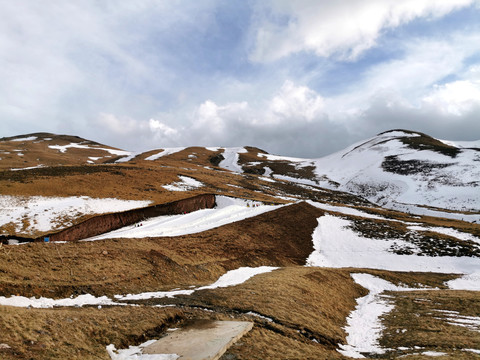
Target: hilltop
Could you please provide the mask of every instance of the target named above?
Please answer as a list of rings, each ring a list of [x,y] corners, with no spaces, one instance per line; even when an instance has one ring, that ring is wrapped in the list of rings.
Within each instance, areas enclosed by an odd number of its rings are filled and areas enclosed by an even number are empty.
[[[69,358],[110,359],[106,349],[125,349],[166,335],[172,330],[199,320],[247,320],[254,323],[254,329],[228,350],[221,359],[306,359],[389,358],[404,356],[414,360],[436,355],[440,358],[474,359],[480,351],[480,301],[480,245],[479,142],[461,143],[435,139],[423,133],[392,129],[329,156],[316,159],[302,159],[270,154],[252,146],[231,148],[211,147],[159,148],[138,154],[74,136],[37,133],[0,139],[0,285],[0,357],[6,359],[30,358],[43,359]],[[138,347],[129,352],[141,355]]]

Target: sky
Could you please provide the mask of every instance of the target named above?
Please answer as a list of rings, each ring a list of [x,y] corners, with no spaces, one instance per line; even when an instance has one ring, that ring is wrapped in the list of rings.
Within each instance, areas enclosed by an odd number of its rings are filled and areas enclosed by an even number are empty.
[[[257,0],[146,0],[124,1],[102,0],[15,0],[0,0],[0,137],[39,132],[74,135],[131,151],[183,146],[255,146],[274,154],[313,158],[324,156],[384,131],[398,128],[424,132],[436,138],[467,141],[480,140],[480,0]]]

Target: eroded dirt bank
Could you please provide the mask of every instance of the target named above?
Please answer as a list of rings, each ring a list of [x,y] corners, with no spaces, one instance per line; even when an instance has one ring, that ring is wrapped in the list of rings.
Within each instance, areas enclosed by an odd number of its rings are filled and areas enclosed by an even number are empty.
[[[187,213],[198,210],[208,208],[213,208],[215,205],[215,195],[211,194],[203,194],[173,202],[120,212],[107,214],[97,215],[70,227],[54,233],[50,233],[37,238],[33,238],[13,236],[0,236],[0,243],[5,243],[10,239],[17,240],[21,242],[44,241],[47,236],[50,241],[72,241],[79,240],[91,237],[115,230],[125,226],[131,225],[146,219],[153,217],[165,215],[173,215]]]
[[[49,235],[51,241],[71,241],[83,239],[101,234],[118,229],[125,226],[131,225],[143,220],[153,217],[165,215],[172,215],[186,213],[207,208],[213,208],[215,205],[215,195],[211,194],[204,194],[164,204],[157,205],[139,209],[135,209],[122,212],[107,214],[96,216],[76,225],[53,234]],[[36,239],[43,241],[44,237]]]

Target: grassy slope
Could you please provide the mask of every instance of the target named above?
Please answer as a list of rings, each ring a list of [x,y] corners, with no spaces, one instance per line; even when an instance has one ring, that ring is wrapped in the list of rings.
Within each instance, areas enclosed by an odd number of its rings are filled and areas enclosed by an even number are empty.
[[[295,204],[273,212],[198,234],[172,238],[122,239],[83,243],[57,244],[30,244],[17,247],[0,246],[0,295],[63,297],[85,293],[99,295],[172,289],[211,283],[226,271],[242,266],[283,266],[280,270],[258,276],[236,287],[200,291],[189,297],[145,301],[145,305],[176,304],[175,308],[154,308],[149,306],[108,308],[23,309],[0,307],[0,342],[10,345],[12,349],[0,349],[0,359],[53,359],[62,358],[109,359],[104,347],[111,342],[121,349],[160,336],[168,326],[175,327],[190,319],[243,319],[255,322],[255,328],[229,350],[223,359],[343,359],[335,349],[337,343],[345,343],[345,318],[355,307],[355,299],[367,293],[352,281],[349,272],[368,272],[398,284],[413,286],[420,284],[442,288],[444,282],[454,277],[440,274],[404,273],[358,269],[322,269],[301,267],[312,250],[311,234],[323,212],[305,204]],[[371,208],[368,203],[348,194],[310,190],[293,184],[264,182],[254,174],[238,175],[212,167],[208,160],[219,153],[200,148],[191,148],[154,161],[143,160],[159,151],[151,151],[126,164],[84,165],[87,157],[105,155],[104,151],[95,155],[92,150],[70,149],[64,154],[49,151],[45,144],[39,144],[23,157],[11,156],[11,167],[35,166],[40,155],[46,164],[64,166],[13,172],[0,172],[0,190],[1,194],[24,195],[114,197],[124,199],[149,199],[158,204],[204,192],[211,192],[274,202],[272,195],[280,194],[364,206],[363,210],[406,221],[425,223],[434,226],[450,226],[478,235],[479,225],[436,218],[413,218],[403,213]],[[388,347],[413,346],[421,341],[426,348],[448,352],[454,358],[474,358],[472,354],[453,349],[480,346],[477,333],[449,325],[431,316],[432,306],[478,316],[478,293],[470,292],[438,291],[415,293],[391,293],[397,308],[384,319],[387,329],[381,342]],[[203,182],[205,187],[188,193],[166,191],[160,186],[177,181],[179,174],[193,177]],[[371,220],[372,225],[363,229],[366,236],[384,222]],[[249,310],[273,318],[272,322],[246,314]],[[240,157],[243,162],[256,161],[253,151]],[[388,358],[416,351],[398,351],[384,356]],[[405,233],[405,226],[396,224],[391,231]],[[60,144],[68,144],[76,139],[64,138]],[[413,359],[426,358],[419,354],[408,357]],[[14,143],[12,149],[21,149],[22,144]],[[408,329],[404,334],[397,329]],[[112,159],[102,158],[99,163]]]

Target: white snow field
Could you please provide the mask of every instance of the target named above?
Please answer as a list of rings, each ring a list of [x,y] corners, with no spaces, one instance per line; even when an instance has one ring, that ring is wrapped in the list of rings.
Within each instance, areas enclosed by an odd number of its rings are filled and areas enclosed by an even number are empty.
[[[71,225],[71,220],[82,215],[89,214],[100,214],[104,213],[124,211],[148,206],[151,202],[147,201],[122,200],[110,198],[91,198],[86,196],[76,197],[44,197],[40,196],[24,197],[18,196],[0,195],[0,226],[10,223],[15,224],[17,232],[21,232],[27,234],[37,231],[50,231],[60,225],[65,226]],[[30,225],[26,230],[22,230],[22,219],[28,219]]]
[[[35,136],[31,136],[31,137],[18,138],[16,139],[10,140],[8,141],[16,142],[33,141],[37,139],[37,137]]]
[[[14,296],[8,297],[0,296],[0,305],[20,307],[45,308],[60,307],[80,307],[89,305],[92,306],[115,305],[125,305],[117,301],[127,300],[137,300],[154,298],[173,297],[177,295],[190,295],[196,291],[200,290],[213,289],[238,285],[243,283],[252,277],[260,274],[270,272],[277,269],[277,267],[262,266],[256,268],[244,267],[229,271],[223,275],[213,284],[197,288],[185,290],[177,290],[158,292],[149,292],[137,294],[115,295],[116,302],[106,296],[98,297],[89,294],[81,295],[75,298],[58,299],[54,299],[42,297],[38,298],[33,297],[29,298],[21,296]]]
[[[182,151],[186,148],[184,147],[178,147],[176,148],[167,148],[158,153],[145,158],[145,160],[153,161],[165,156],[166,156]]]
[[[403,144],[397,137],[418,137],[418,134],[396,131],[378,135],[365,141],[354,144],[346,149],[328,156],[315,160],[317,179],[321,185],[328,188],[332,187],[328,181],[322,180],[326,177],[341,184],[337,189],[362,195],[372,202],[388,207],[395,203],[427,205],[446,209],[480,211],[480,191],[473,191],[480,178],[480,166],[475,164],[480,158],[480,152],[473,149],[461,148],[459,153],[455,158],[436,152],[428,150],[415,150]],[[382,168],[382,164],[387,156],[396,156],[400,162],[417,161],[427,165],[426,172],[419,171],[404,175],[386,171]]]
[[[193,289],[183,290],[174,290],[166,292],[148,292],[137,294],[115,295],[116,300],[140,300],[154,298],[172,297],[178,295],[190,295],[196,291],[201,290],[213,289],[238,285],[243,283],[252,277],[256,275],[272,271],[278,269],[277,267],[262,266],[257,268],[244,267],[229,271],[223,275],[213,284]]]
[[[266,205],[256,202],[222,196],[217,196],[216,199],[217,206],[212,209],[203,209],[188,214],[161,216],[142,221],[141,226],[132,225],[114,231],[83,240],[88,241],[117,238],[142,238],[146,237],[177,236],[196,233],[204,231],[234,222],[240,221],[287,205]]]
[[[326,215],[318,218],[318,225],[312,235],[314,246],[314,251],[307,260],[307,265],[323,267],[350,267],[380,269],[394,271],[415,271],[462,274],[470,274],[480,269],[480,259],[471,257],[459,257],[443,256],[433,257],[413,255],[399,255],[389,251],[392,245],[401,245],[415,250],[415,246],[400,239],[387,239],[389,240],[365,238],[348,228],[350,221],[330,215]]]
[[[357,209],[346,206],[337,206],[329,204],[316,202],[311,200],[307,200],[306,202],[311,205],[318,208],[328,211],[337,212],[342,214],[356,216],[373,219],[386,220],[394,221],[396,220],[387,219],[383,217],[365,212]]]

